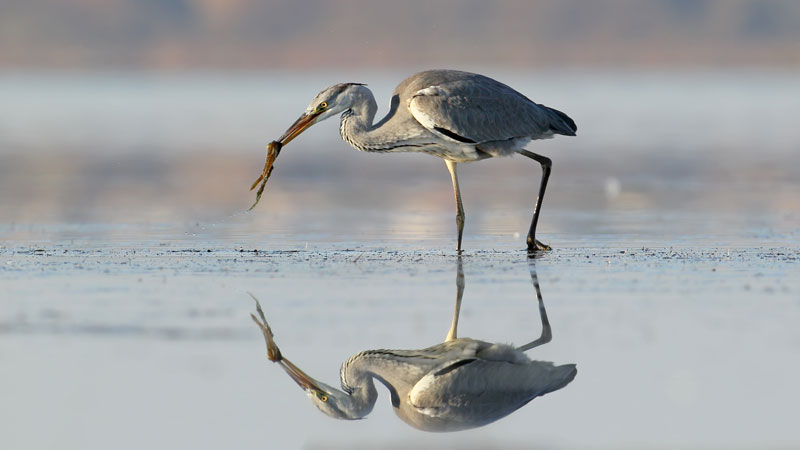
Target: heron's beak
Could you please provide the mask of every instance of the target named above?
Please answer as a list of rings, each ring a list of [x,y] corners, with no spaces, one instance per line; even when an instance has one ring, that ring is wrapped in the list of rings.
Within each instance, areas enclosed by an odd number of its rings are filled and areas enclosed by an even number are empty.
[[[324,391],[316,382],[316,381],[292,363],[283,357],[279,362],[288,375],[303,389],[307,391],[313,391],[315,392]]]
[[[283,147],[309,127],[315,123],[315,119],[322,113],[315,111],[310,113],[305,113],[292,124],[291,126],[278,140]]]

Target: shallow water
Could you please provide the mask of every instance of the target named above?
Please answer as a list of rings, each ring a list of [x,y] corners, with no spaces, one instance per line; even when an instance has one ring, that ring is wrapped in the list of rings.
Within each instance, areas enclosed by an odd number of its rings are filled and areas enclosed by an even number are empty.
[[[220,121],[219,109],[206,122],[186,119],[180,112],[203,109],[192,102],[249,105],[246,94],[264,83],[66,80],[58,100],[81,107],[84,114],[69,116],[56,108],[43,118],[71,130],[66,154],[46,148],[55,141],[32,132],[31,124],[18,118],[2,122],[13,132],[4,134],[0,186],[0,446],[4,448],[790,448],[800,446],[796,428],[797,377],[800,376],[800,185],[793,151],[796,127],[766,135],[760,154],[743,145],[759,142],[756,130],[733,128],[743,111],[700,102],[688,113],[714,131],[693,143],[670,132],[670,125],[688,123],[666,108],[682,98],[725,99],[736,104],[757,95],[743,87],[756,82],[768,101],[760,111],[782,111],[781,121],[799,106],[785,91],[798,89],[797,80],[784,74],[740,74],[724,83],[696,74],[671,81],[652,75],[596,78],[574,74],[557,79],[547,94],[584,107],[585,139],[548,141],[537,147],[556,161],[537,236],[554,247],[531,262],[522,249],[539,169],[512,159],[467,165],[460,172],[467,216],[463,275],[466,281],[459,335],[489,341],[522,344],[538,337],[541,330],[530,270],[536,271],[553,331],[553,341],[528,352],[530,358],[578,366],[576,380],[486,427],[454,434],[429,434],[411,428],[396,418],[382,386],[374,412],[363,421],[339,422],[322,415],[277,365],[266,361],[263,338],[248,316],[255,309],[248,292],[259,298],[283,354],[315,378],[338,385],[339,365],[353,353],[374,348],[416,349],[440,343],[447,334],[457,291],[454,213],[447,171],[434,159],[407,155],[375,156],[342,151],[326,159],[321,136],[338,139],[333,128],[309,135],[310,145],[285,153],[258,209],[245,214],[253,195],[246,190],[263,163],[261,141],[252,156],[243,129],[251,133],[260,111],[249,109],[233,116],[254,122]],[[604,135],[601,107],[631,89],[648,95],[620,106],[626,118],[657,110],[661,127],[641,119],[642,132],[628,140],[620,123],[610,127]],[[90,133],[82,120],[102,114],[103,99],[140,99],[122,118],[109,116],[103,126],[115,132]],[[144,118],[155,111],[145,94],[173,94],[174,108],[162,114],[163,136]],[[201,153],[187,151],[204,139],[215,140],[213,126],[232,127]],[[567,94],[590,79],[604,88]],[[236,149],[225,154],[219,144],[235,135]],[[308,87],[300,79],[282,103]],[[204,131],[192,137],[182,131],[199,123]],[[98,90],[98,104],[78,94]],[[36,101],[26,105],[25,114],[37,116]]]
[[[466,251],[464,259],[466,286],[460,325],[461,335],[491,341],[522,343],[534,339],[540,331],[529,269],[537,272],[554,335],[553,341],[530,352],[531,358],[578,365],[578,377],[566,388],[537,399],[510,416],[488,426],[452,436],[422,434],[393,417],[387,391],[379,386],[380,396],[374,412],[365,421],[339,422],[321,415],[282,371],[265,359],[263,339],[247,315],[254,310],[248,291],[260,298],[283,353],[311,375],[336,386],[339,364],[352,354],[371,348],[422,348],[442,341],[449,326],[455,295],[456,257],[448,239],[405,242],[352,241],[327,244],[307,236],[310,247],[279,250],[238,247],[227,239],[197,241],[181,235],[169,240],[136,242],[108,241],[90,246],[79,239],[41,245],[4,246],[0,252],[3,306],[0,316],[0,380],[5,407],[0,409],[4,440],[20,448],[64,447],[80,448],[156,446],[306,448],[360,448],[413,445],[425,448],[526,448],[532,445],[554,447],[773,447],[798,445],[793,423],[800,344],[800,247],[788,246],[768,248],[583,246],[557,248],[530,264],[517,242],[497,245],[492,236],[471,236],[466,242],[483,248]],[[48,433],[40,433],[42,422],[50,424]]]

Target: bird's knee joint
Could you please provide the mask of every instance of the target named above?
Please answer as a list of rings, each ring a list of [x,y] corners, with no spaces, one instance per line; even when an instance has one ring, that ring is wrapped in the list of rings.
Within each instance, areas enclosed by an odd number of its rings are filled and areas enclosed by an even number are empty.
[[[542,333],[541,338],[543,342],[544,343],[548,343],[552,341],[552,334],[551,330],[547,329],[544,329]]]

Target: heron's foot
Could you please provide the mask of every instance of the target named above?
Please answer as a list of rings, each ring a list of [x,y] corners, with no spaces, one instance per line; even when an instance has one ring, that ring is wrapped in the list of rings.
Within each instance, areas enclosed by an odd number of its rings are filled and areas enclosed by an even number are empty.
[[[534,238],[532,243],[530,239],[528,242],[528,254],[535,254],[539,252],[548,251],[552,250],[551,246],[540,241],[535,239]]]
[[[279,349],[275,343],[273,338],[273,334],[267,322],[260,304],[256,297],[252,294],[248,293],[254,300],[256,302],[257,312],[261,320],[253,314],[251,312],[251,318],[260,328],[264,336],[267,348],[267,356],[270,361],[275,362],[281,361],[283,358]]]

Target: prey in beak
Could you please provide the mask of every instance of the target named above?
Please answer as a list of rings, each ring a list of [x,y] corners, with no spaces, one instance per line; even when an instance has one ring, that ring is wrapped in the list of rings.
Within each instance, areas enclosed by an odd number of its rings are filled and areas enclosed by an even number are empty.
[[[267,152],[266,161],[262,172],[258,178],[251,186],[250,191],[254,189],[261,183],[257,192],[255,201],[248,211],[252,210],[259,202],[267,182],[274,167],[274,163],[282,148],[297,136],[316,122],[316,119],[322,114],[323,110],[313,110],[315,111],[305,113],[299,118],[294,123],[279,139],[271,142],[267,146]]]

